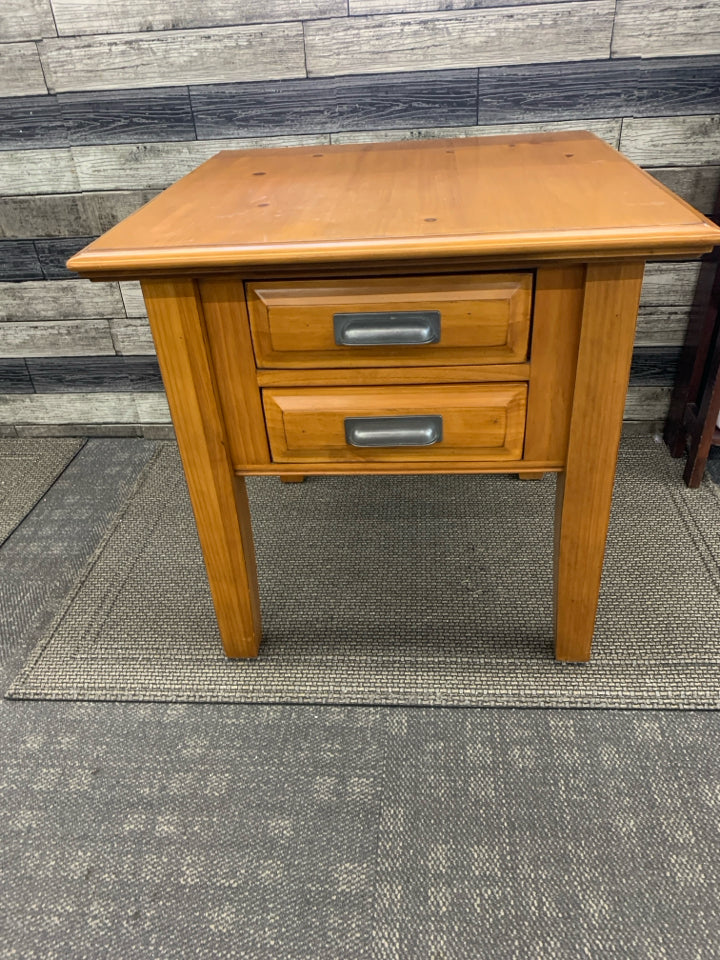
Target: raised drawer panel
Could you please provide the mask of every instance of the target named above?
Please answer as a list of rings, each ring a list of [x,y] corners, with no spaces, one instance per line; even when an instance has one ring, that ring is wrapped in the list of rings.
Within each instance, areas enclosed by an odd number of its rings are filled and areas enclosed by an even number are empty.
[[[522,456],[528,386],[522,383],[460,386],[372,387],[271,389],[263,390],[263,401],[272,457],[275,462],[359,461],[502,460],[519,460]],[[348,427],[355,425],[360,417],[363,421],[355,439],[377,442],[377,446],[356,446],[348,440]],[[417,443],[396,446],[382,445],[382,438],[397,434],[407,437],[417,436]],[[434,440],[431,431],[438,428],[441,438]],[[378,440],[372,440],[373,429]]]
[[[302,367],[353,367],[437,364],[493,364],[523,361],[527,356],[532,304],[533,273],[529,272],[442,276],[331,280],[250,282],[245,285],[257,365],[261,368]],[[352,340],[350,345],[337,342],[339,338]]]

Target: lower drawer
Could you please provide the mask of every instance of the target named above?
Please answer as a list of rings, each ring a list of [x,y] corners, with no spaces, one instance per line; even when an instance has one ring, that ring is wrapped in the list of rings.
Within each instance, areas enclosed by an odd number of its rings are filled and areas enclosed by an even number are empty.
[[[474,385],[263,389],[263,404],[272,457],[275,462],[347,461],[518,460],[522,457],[528,387],[524,382]]]

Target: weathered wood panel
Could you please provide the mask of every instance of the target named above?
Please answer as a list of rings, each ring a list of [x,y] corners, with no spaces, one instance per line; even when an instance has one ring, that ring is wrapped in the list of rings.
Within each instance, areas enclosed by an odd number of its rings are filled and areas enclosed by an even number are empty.
[[[55,281],[32,281],[17,283],[0,283],[0,321],[48,320],[117,317],[124,315],[123,303],[117,283],[96,283],[86,280],[59,280]]]
[[[122,281],[120,284],[120,289],[125,308],[125,311],[128,317],[147,317],[147,312],[139,281]]]
[[[138,421],[141,423],[170,423],[171,419],[167,401],[164,393],[138,393],[134,395],[138,414]]]
[[[542,64],[480,69],[478,80],[478,117],[480,123],[585,118],[635,117],[683,114],[710,114],[720,111],[720,57],[667,59],[652,61],[629,61],[607,60],[582,63]]]
[[[121,3],[89,3],[85,0],[52,0],[59,34],[72,35],[150,31],[163,31],[264,22],[285,21],[341,16],[346,13],[345,0],[243,0],[242,4],[234,0],[176,0],[168,4],[161,4],[154,0],[125,0]]]
[[[0,181],[2,192],[7,196],[43,193],[57,193],[77,191],[79,186],[72,157],[69,149],[39,149],[20,151],[0,151]]]
[[[146,90],[126,90],[57,94],[58,110],[66,124],[68,140],[74,145],[183,140],[195,139],[195,131],[187,86]]]
[[[658,347],[642,347],[634,349],[631,369],[630,386],[672,386],[674,382],[681,351],[678,346]]]
[[[3,97],[0,101],[0,150],[59,147],[68,145],[68,139],[64,123],[55,96],[46,94],[41,96],[23,97]],[[0,58],[4,48],[0,47]]]
[[[650,263],[646,266],[641,295],[641,306],[660,305],[658,306],[676,305],[691,306],[700,270],[700,263],[696,261],[677,263]]]
[[[110,319],[109,324],[115,350],[120,355],[155,355],[155,347],[148,321],[146,317]]]
[[[713,210],[716,198],[720,189],[720,165],[716,166],[651,168],[646,171],[663,183],[705,215],[710,214]]]
[[[458,125],[475,123],[477,115],[477,93],[476,70],[465,70],[348,77],[330,79],[312,79],[190,88],[190,94],[198,137],[244,136],[365,129],[376,127],[403,127],[414,124],[435,124]]]
[[[44,278],[49,280],[62,279],[78,279],[78,275],[66,268],[66,261],[95,238],[92,237],[76,237],[63,239],[45,239],[34,241]]]
[[[35,43],[12,43],[3,45],[0,58],[0,87],[3,97],[28,96],[47,93],[47,88],[37,49]]]
[[[12,281],[42,279],[43,273],[34,244],[30,241],[0,241],[0,281]]]
[[[0,356],[21,358],[51,356],[93,356],[114,354],[114,350],[107,319],[84,319],[13,323],[0,323]]]
[[[305,76],[302,25],[297,22],[196,31],[164,31],[152,34],[134,33],[101,37],[59,38],[39,42],[43,64],[51,92],[147,87],[271,79]]]
[[[110,393],[77,394],[37,394],[22,396],[0,396],[0,423],[20,425],[25,424],[46,424],[51,425],[68,424],[137,423],[138,415],[134,394]]]
[[[0,6],[0,42],[4,43],[14,41],[31,40],[56,36],[55,24],[49,0],[25,0],[21,3],[16,0],[6,0]]]
[[[650,386],[631,386],[628,391],[624,413],[624,420],[661,420],[665,418],[669,409],[672,387]]]
[[[720,23],[718,4],[713,0],[618,0],[615,18],[612,47],[612,57],[652,57],[715,54],[720,50]]]
[[[157,194],[157,190],[132,190],[128,191],[111,191],[88,194],[44,195],[0,198],[0,238],[19,239],[42,237],[51,238],[98,235],[129,215]]]
[[[73,423],[71,424],[19,424],[15,429],[15,436],[28,438],[59,437],[144,437],[144,429],[137,424],[93,424]],[[0,424],[0,431],[7,428]]]
[[[530,134],[550,131],[575,130],[588,130],[605,140],[613,147],[617,147],[620,137],[621,119],[603,120],[598,119],[561,122],[547,122],[512,124],[503,124],[457,127],[429,128],[398,130],[378,130],[331,134],[331,143],[349,143],[415,139],[475,136],[488,136],[506,134]]]
[[[623,153],[636,163],[645,166],[687,166],[709,164],[717,164],[720,157],[720,115],[649,118],[628,118],[623,120],[620,148]]]
[[[153,357],[138,357],[107,356],[103,357],[64,357],[27,359],[27,367],[32,384],[36,393],[141,392],[160,392],[163,388],[157,360]]]
[[[584,0],[580,2],[554,3],[506,8],[501,7],[464,12],[413,14],[321,20],[305,24],[305,41],[308,75],[313,76],[418,70],[468,67],[498,64],[602,59],[608,56],[615,0]]]
[[[169,143],[128,144],[71,148],[79,181],[83,190],[105,190],[111,188],[165,188],[220,151],[226,149],[250,149],[258,147],[325,144],[330,141],[327,135],[193,141]]]
[[[349,14],[354,15],[392,13],[406,13],[479,9],[488,7],[507,6],[518,6],[534,4],[539,0],[349,0]],[[562,0],[541,0],[541,2],[562,2]]]
[[[0,361],[0,394],[19,394],[33,393],[34,391],[25,360],[23,359],[4,359]]]
[[[681,345],[684,341],[690,315],[690,307],[649,305],[640,307],[638,316],[635,343],[636,347],[652,346]]]

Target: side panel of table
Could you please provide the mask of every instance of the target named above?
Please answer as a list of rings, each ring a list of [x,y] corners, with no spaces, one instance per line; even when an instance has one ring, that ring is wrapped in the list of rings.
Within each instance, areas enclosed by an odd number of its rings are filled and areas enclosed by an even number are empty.
[[[228,449],[227,439],[197,286],[191,279],[142,281],[143,291],[196,520],[224,649],[229,657],[252,657],[257,655],[261,636],[260,604],[249,510],[244,480],[235,476]]]

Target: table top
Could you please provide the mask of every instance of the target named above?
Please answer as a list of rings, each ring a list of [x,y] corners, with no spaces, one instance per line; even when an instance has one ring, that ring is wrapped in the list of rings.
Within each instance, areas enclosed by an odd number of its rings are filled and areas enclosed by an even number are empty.
[[[180,272],[247,265],[329,263],[437,257],[513,257],[554,258],[648,256],[701,253],[720,243],[720,229],[592,133],[583,132],[395,142],[220,152],[72,258],[68,266],[84,275],[124,276]]]

